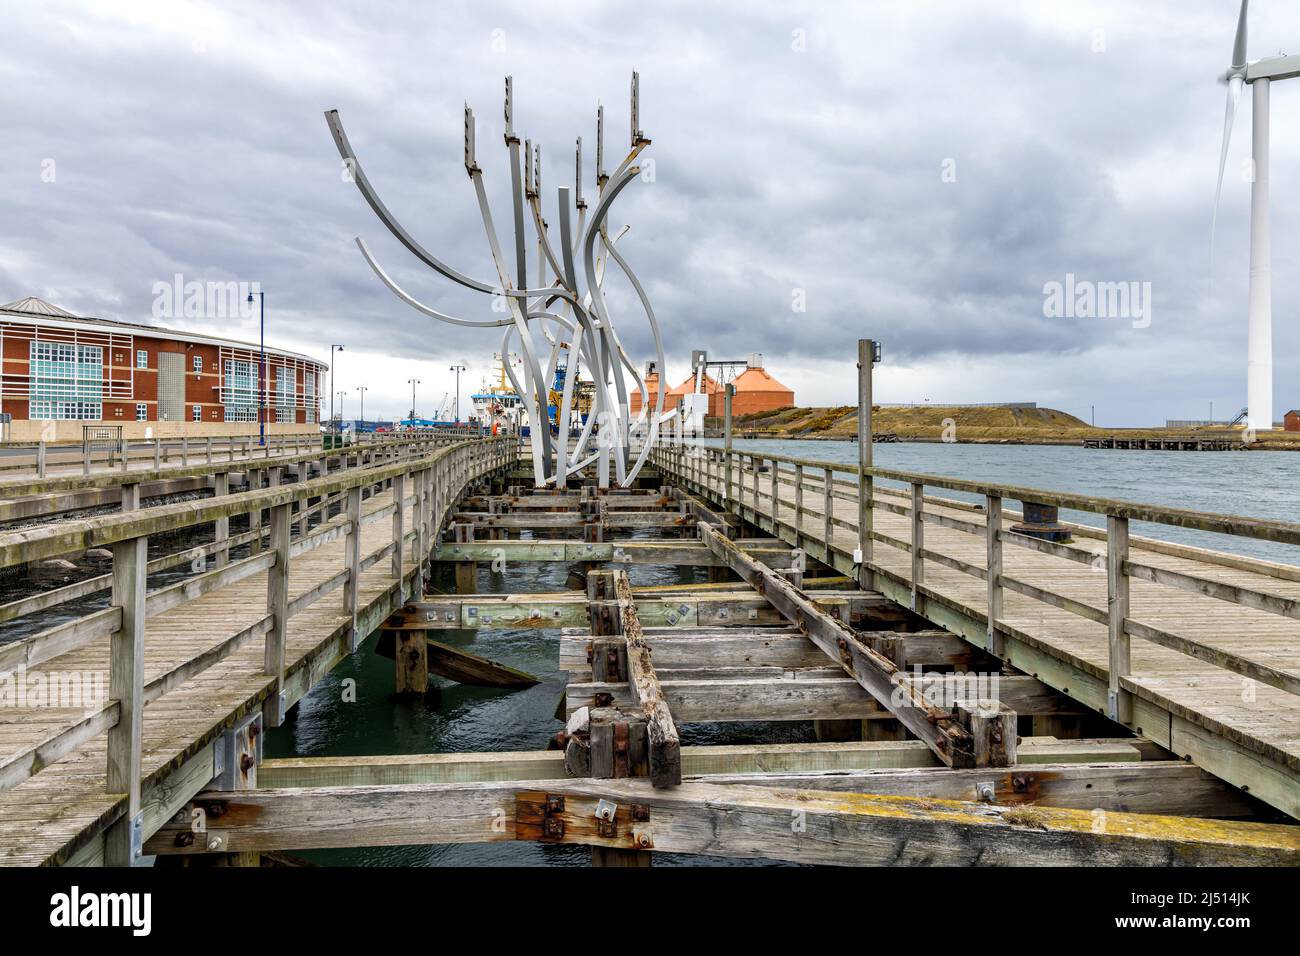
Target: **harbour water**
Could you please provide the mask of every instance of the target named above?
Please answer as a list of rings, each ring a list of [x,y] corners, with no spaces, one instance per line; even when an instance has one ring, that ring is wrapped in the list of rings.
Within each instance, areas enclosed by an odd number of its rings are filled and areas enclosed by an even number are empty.
[[[393,662],[373,654],[376,635],[317,686],[291,722],[266,736],[267,757],[523,750],[540,749],[561,726],[553,715],[565,682],[558,668],[558,630],[479,630],[439,632],[437,638],[537,675],[542,682],[529,690],[513,692],[463,686],[435,678],[436,689],[424,702],[393,699]],[[1284,453],[1221,453],[1101,451],[1067,447],[937,444],[877,445],[874,458],[879,467],[1113,497],[1194,509],[1300,521],[1300,504],[1294,492],[1300,481],[1300,456]],[[590,854],[583,848],[510,842],[498,844],[377,848],[299,854],[318,863],[362,865],[587,865]],[[521,564],[498,574],[481,567],[478,582],[479,591],[503,593],[564,590],[567,569],[565,565]],[[1134,533],[1255,555],[1273,560],[1300,564],[1300,549],[1161,526],[1134,526]],[[752,725],[694,725],[683,728],[684,744],[813,739],[810,723],[792,723],[756,739]],[[852,442],[754,441],[736,446],[813,459],[855,463],[858,451]],[[667,584],[703,578],[703,570],[632,567],[633,584]],[[707,865],[715,860],[656,856],[656,865]],[[345,681],[356,680],[356,702],[344,702]],[[1067,514],[1073,520],[1097,524],[1096,515]],[[433,586],[453,590],[450,572]]]

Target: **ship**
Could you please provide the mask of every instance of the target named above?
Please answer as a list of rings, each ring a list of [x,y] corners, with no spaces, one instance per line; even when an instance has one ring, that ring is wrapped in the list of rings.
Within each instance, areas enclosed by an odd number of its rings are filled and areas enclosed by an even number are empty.
[[[484,378],[480,390],[470,396],[475,411],[478,424],[497,431],[518,431],[526,417],[521,398],[509,380],[505,363],[520,364],[520,359],[515,354],[505,355],[497,352],[494,356],[495,365],[492,380]]]

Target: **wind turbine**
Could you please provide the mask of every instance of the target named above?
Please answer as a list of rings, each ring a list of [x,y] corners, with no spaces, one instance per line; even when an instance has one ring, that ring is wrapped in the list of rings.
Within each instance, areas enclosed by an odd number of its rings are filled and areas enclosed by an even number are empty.
[[[1300,76],[1300,55],[1279,55],[1248,62],[1246,58],[1248,0],[1242,0],[1230,66],[1221,79],[1228,87],[1227,100],[1214,212],[1215,226],[1232,126],[1243,83],[1252,86],[1252,167],[1250,271],[1248,302],[1248,340],[1247,427],[1256,430],[1273,428],[1271,272],[1271,254],[1268,212],[1269,198],[1269,95],[1271,82]]]

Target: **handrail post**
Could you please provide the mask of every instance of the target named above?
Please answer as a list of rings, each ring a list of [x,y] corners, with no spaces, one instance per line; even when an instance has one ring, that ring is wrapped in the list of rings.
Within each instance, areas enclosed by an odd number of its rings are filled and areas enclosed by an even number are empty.
[[[859,584],[862,588],[872,590],[874,583],[872,568],[873,557],[874,503],[874,479],[871,473],[873,465],[873,431],[872,427],[874,340],[861,338],[858,343],[858,373],[859,383],[857,429],[859,461],[858,516],[858,549],[860,553]]]
[[[217,547],[215,551],[215,567],[219,568],[227,565],[229,561],[229,547],[226,543],[229,538],[229,516],[223,516],[215,519],[214,524],[214,543]],[[214,497],[222,497],[229,494],[229,484],[230,476],[229,472],[219,472],[214,475]]]
[[[824,479],[824,496],[823,500],[824,516],[824,531],[825,557],[827,565],[831,565],[831,550],[834,518],[833,511],[833,469],[828,466],[823,469]]]
[[[264,648],[264,672],[276,679],[272,696],[266,700],[263,709],[263,721],[272,728],[283,724],[286,707],[286,694],[284,686],[288,611],[291,505],[286,503],[270,508],[269,546],[274,555],[274,563],[267,571],[267,609],[272,618],[271,626],[267,633]]]
[[[425,513],[428,504],[425,499],[425,489],[428,485],[424,469],[412,472],[412,528],[414,535],[412,543],[411,560],[416,573],[415,595],[418,600],[420,596],[419,584],[421,580],[423,538],[427,524]]]
[[[986,495],[986,528],[987,610],[986,648],[991,654],[1001,657],[1005,652],[1003,637],[998,631],[997,625],[1003,611],[1003,590],[1000,580],[1003,570],[1003,553],[1001,536],[1002,520],[1002,497],[994,495]]]
[[[153,441],[153,449],[154,469],[157,470],[161,468],[161,437],[156,437]]]
[[[393,500],[395,504],[392,527],[393,540],[392,573],[397,582],[399,599],[405,601],[404,573],[405,569],[404,552],[404,536],[405,475],[399,474],[392,479],[391,487]]]
[[[751,455],[750,461],[753,475],[752,498],[752,519],[757,527],[759,511],[759,472],[761,458]]]
[[[112,866],[130,866],[139,860],[142,832],[141,777],[144,688],[144,649],[146,610],[147,535],[117,542],[113,545],[112,588],[111,603],[121,611],[120,627],[110,637],[109,696],[118,703],[118,721],[107,732],[106,792],[127,794],[126,815],[108,830],[105,843],[105,864]]]
[[[772,532],[774,536],[778,535],[779,528],[778,515],[779,471],[780,463],[772,458],[769,462],[770,470],[770,485]]]
[[[801,549],[803,545],[803,531],[802,527],[803,511],[803,484],[804,473],[802,464],[795,464],[795,489],[794,526],[795,534],[794,546]]]
[[[188,466],[189,445],[188,436],[183,434],[181,441],[181,463],[184,468]]]
[[[44,440],[40,440],[37,447],[36,468],[38,478],[43,479],[46,477],[47,462],[47,442]]]
[[[919,482],[911,482],[911,609],[919,614],[923,608],[923,599],[920,594],[920,586],[923,580],[924,568],[922,553],[924,546],[923,499],[924,493],[924,484]]]
[[[361,545],[360,539],[361,533],[361,485],[347,489],[346,495],[347,531],[345,546],[345,560],[349,572],[344,593],[343,613],[351,617],[347,644],[350,652],[356,649],[359,639],[358,631],[359,589]]]
[[[249,511],[249,531],[253,533],[249,546],[249,556],[261,553],[262,549],[262,532],[263,522],[262,509],[259,505]],[[259,490],[262,486],[262,471],[250,468],[246,473],[246,482],[249,490]]]
[[[213,448],[212,437],[209,435],[205,437],[205,445],[206,463],[211,465],[213,461]]]
[[[1127,518],[1107,515],[1108,644],[1109,648],[1108,675],[1108,716],[1113,720],[1127,724],[1133,720],[1133,701],[1131,693],[1122,687],[1122,680],[1131,673],[1130,639],[1125,625],[1130,612],[1129,578],[1125,564],[1128,560],[1129,542],[1129,522]]]
[[[724,510],[730,510],[732,498],[732,477],[733,469],[732,462],[733,440],[733,402],[735,391],[734,384],[728,383],[724,391],[724,460],[723,464],[724,480],[723,503]]]

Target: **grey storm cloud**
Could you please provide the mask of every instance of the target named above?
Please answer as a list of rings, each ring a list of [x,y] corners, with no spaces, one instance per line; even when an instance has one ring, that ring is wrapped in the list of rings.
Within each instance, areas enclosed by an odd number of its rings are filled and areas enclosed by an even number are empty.
[[[485,316],[487,300],[437,280],[384,231],[343,173],[321,113],[337,106],[366,170],[388,204],[425,245],[460,270],[485,279],[492,271],[472,192],[460,163],[462,101],[476,108],[480,159],[503,230],[506,222],[506,151],[500,147],[502,76],[514,75],[517,129],[541,144],[551,213],[556,185],[571,182],[573,137],[583,136],[586,188],[593,193],[594,106],[606,104],[608,155],[626,147],[628,75],[637,68],[656,175],[621,197],[613,218],[633,226],[622,248],[648,286],[680,372],[691,347],[734,358],[759,349],[773,369],[845,361],[859,335],[883,339],[893,360],[921,365],[955,355],[986,366],[1062,362],[1056,395],[1078,407],[1096,399],[1088,382],[1104,376],[1113,419],[1140,419],[1151,404],[1244,399],[1247,189],[1238,172],[1249,148],[1249,108],[1238,119],[1212,266],[1209,227],[1224,95],[1214,78],[1226,67],[1237,7],[1233,0],[1183,2],[861,3],[363,3],[324,5],[277,2],[77,4],[56,2],[10,8],[0,87],[5,137],[0,159],[0,296],[40,295],[82,313],[147,321],[154,283],[172,278],[260,281],[282,335],[322,356],[334,340],[397,356],[484,356],[500,346],[497,334],[439,326],[398,302],[370,272],[352,242],[360,234],[399,283],[435,308]],[[1291,228],[1300,162],[1300,83],[1279,85],[1273,96],[1275,373],[1280,404],[1298,405],[1295,313],[1300,227]],[[1155,313],[1151,326],[1044,316],[1043,285],[1071,274],[1096,281],[1150,281]],[[1252,57],[1300,40],[1300,8],[1266,0],[1252,6]],[[649,332],[631,316],[619,325],[633,354],[649,354]],[[636,312],[629,289],[613,288],[614,306]]]

